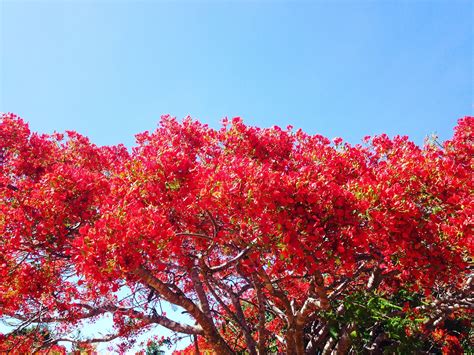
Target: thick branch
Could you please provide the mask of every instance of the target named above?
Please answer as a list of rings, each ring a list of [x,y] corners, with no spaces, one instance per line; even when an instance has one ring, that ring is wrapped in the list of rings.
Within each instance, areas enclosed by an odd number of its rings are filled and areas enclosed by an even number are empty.
[[[204,335],[218,353],[225,354],[231,354],[233,353],[229,346],[217,331],[211,319],[200,310],[198,306],[181,291],[175,290],[174,292],[163,282],[151,274],[152,273],[142,266],[135,270],[134,274],[138,276],[141,281],[151,287],[165,299],[169,302],[183,307],[196,321],[203,328]]]
[[[266,273],[260,266],[257,270],[258,275],[262,278],[263,283],[265,287],[270,294],[276,298],[281,301],[286,311],[286,315],[290,323],[291,323],[294,315],[293,314],[292,308],[288,298],[285,293],[275,287]]]
[[[310,284],[311,293],[319,298],[308,297],[303,305],[296,315],[296,325],[299,327],[304,326],[310,315],[316,310],[326,310],[329,306],[329,301],[326,290],[324,286],[324,281],[322,275],[318,274],[313,277]]]
[[[163,282],[157,278],[152,275],[150,271],[149,271],[143,267],[140,267],[133,272],[140,278],[140,280],[152,288],[165,299],[169,302],[180,306],[190,313],[193,317],[198,318],[206,317],[201,311],[197,305],[183,293],[179,290],[175,289],[173,291]]]
[[[193,282],[193,285],[199,300],[201,310],[211,321],[212,319],[209,303],[207,296],[204,290],[203,285],[200,279],[199,272],[199,268],[196,264],[191,270],[190,275]]]
[[[155,315],[148,318],[151,323],[155,323],[165,327],[173,331],[185,334],[191,334],[204,335],[203,329],[199,326],[193,326],[181,323],[179,323],[161,315]]]
[[[253,276],[254,286],[257,294],[258,310],[259,317],[258,318],[258,323],[257,327],[258,333],[258,351],[259,355],[267,354],[266,348],[267,336],[267,330],[265,327],[266,320],[265,313],[265,300],[263,291],[262,287],[255,276]]]

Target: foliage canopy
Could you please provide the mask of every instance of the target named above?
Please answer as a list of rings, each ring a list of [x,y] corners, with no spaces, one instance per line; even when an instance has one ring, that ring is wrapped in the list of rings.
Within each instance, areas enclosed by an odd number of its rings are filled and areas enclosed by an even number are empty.
[[[441,144],[432,139],[420,148],[405,137],[367,136],[364,145],[354,145],[290,129],[248,127],[238,117],[226,122],[218,131],[189,118],[181,122],[164,115],[156,131],[136,135],[137,144],[130,152],[123,145],[98,147],[78,133],[43,135],[31,132],[24,121],[11,113],[2,115],[0,127],[0,319],[17,320],[17,329],[0,336],[0,351],[47,349],[63,341],[84,344],[123,338],[122,350],[132,344],[137,334],[159,324],[177,333],[196,337],[196,342],[184,352],[211,349],[219,354],[285,352],[291,354],[384,351],[440,351],[456,353],[469,345],[472,311],[473,197],[474,117],[460,118],[452,139]],[[115,332],[100,339],[77,339],[70,336],[83,320],[95,319],[106,314],[112,314]],[[194,321],[171,319],[159,306],[161,301],[176,305]],[[27,326],[51,324],[46,338],[23,331]]]

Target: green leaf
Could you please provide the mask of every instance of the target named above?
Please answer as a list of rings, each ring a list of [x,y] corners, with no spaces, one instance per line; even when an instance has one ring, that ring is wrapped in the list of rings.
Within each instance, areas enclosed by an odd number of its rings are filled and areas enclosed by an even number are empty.
[[[339,331],[337,327],[335,326],[330,326],[329,331],[330,334],[334,339],[338,339],[339,335]]]

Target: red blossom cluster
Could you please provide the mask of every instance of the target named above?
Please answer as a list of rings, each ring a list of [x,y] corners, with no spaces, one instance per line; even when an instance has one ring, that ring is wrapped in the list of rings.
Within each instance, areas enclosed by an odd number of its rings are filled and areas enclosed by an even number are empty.
[[[99,147],[77,133],[42,135],[31,132],[23,120],[12,114],[3,114],[0,122],[0,318],[16,319],[21,324],[60,324],[42,346],[51,347],[62,341],[87,342],[124,338],[130,345],[137,334],[159,324],[177,333],[193,335],[221,355],[245,349],[252,355],[281,350],[293,354],[368,349],[399,345],[421,334],[443,347],[458,348],[467,335],[441,334],[437,326],[455,312],[460,319],[472,316],[472,272],[474,199],[473,195],[474,117],[460,118],[452,139],[441,144],[433,140],[420,147],[406,137],[368,136],[364,145],[354,145],[303,132],[275,127],[263,129],[245,125],[239,117],[225,122],[218,131],[189,118],[180,122],[169,116],[163,116],[157,130],[136,135],[137,145],[130,151],[123,146]],[[358,330],[349,300],[357,296],[372,301],[371,316],[382,310],[387,318],[418,312],[401,336],[386,332],[387,326],[374,320],[372,334]],[[84,320],[95,319],[112,313],[116,332],[101,339],[72,339],[67,335]],[[171,318],[162,311],[161,301],[178,306],[194,321],[190,323]],[[0,339],[0,351],[17,350],[14,331]],[[383,295],[394,308],[377,299]]]

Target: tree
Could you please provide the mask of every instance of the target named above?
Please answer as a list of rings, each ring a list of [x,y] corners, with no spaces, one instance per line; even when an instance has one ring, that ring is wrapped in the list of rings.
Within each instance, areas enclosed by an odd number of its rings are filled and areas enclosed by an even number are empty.
[[[2,115],[0,131],[0,317],[28,324],[49,324],[56,329],[49,345],[64,341],[83,344],[122,338],[124,346],[132,344],[137,334],[158,325],[195,339],[190,349],[209,348],[219,354],[285,352],[291,354],[372,351],[395,349],[441,350],[452,353],[469,343],[472,308],[472,260],[474,117],[460,118],[452,139],[441,144],[433,140],[420,148],[405,137],[369,136],[364,145],[353,145],[290,129],[248,127],[237,117],[217,131],[189,118],[181,122],[164,115],[156,131],[136,135],[137,145],[129,152],[124,146],[98,147],[76,132],[48,135],[32,133],[25,122],[13,114]],[[113,316],[115,332],[96,339],[77,339],[69,335],[85,321],[108,314]],[[179,307],[193,322],[173,319],[162,311],[162,301]],[[4,334],[0,346],[7,347],[12,334]]]

